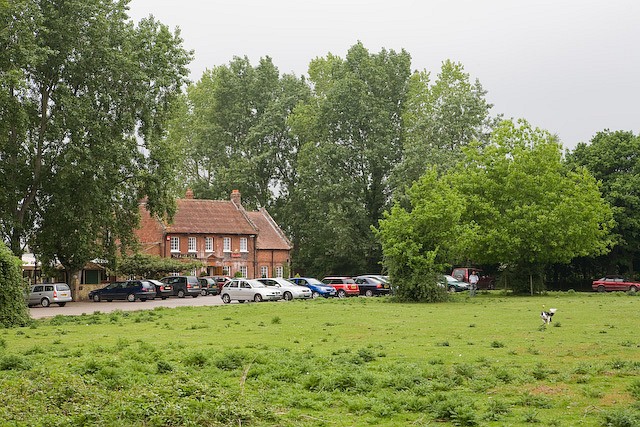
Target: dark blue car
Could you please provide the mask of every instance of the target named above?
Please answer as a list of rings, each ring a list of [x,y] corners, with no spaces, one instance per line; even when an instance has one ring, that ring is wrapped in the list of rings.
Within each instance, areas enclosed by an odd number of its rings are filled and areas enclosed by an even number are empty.
[[[337,297],[336,289],[333,287],[325,284],[314,278],[300,277],[296,277],[290,278],[288,280],[298,285],[305,286],[309,288],[312,292],[312,297],[317,298],[321,296],[326,298],[333,297]]]
[[[133,302],[137,299],[141,301],[145,301],[148,299],[154,299],[156,295],[156,289],[155,285],[145,280],[131,280],[123,282],[115,282],[110,284],[103,288],[94,290],[89,293],[89,298],[95,302],[100,302],[102,299],[110,302],[113,300],[125,300]]]

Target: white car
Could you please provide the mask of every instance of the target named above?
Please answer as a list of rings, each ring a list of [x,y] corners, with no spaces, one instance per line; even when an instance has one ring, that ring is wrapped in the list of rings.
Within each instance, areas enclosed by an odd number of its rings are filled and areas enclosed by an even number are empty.
[[[282,293],[280,290],[265,286],[264,284],[254,279],[233,279],[225,284],[222,289],[221,296],[223,303],[229,303],[233,300],[236,300],[242,303],[246,301],[251,301],[260,302],[266,300],[271,300],[273,301],[282,299]]]
[[[312,292],[309,288],[295,284],[283,278],[259,278],[261,279],[256,279],[267,286],[279,289],[282,293],[283,299],[288,301],[294,299],[312,299]]]

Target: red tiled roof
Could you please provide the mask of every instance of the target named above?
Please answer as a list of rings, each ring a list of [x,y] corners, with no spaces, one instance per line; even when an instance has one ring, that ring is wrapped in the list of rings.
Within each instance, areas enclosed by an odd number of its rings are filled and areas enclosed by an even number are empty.
[[[246,212],[251,220],[258,229],[257,240],[257,249],[289,250],[293,247],[282,231],[264,208],[263,208],[258,211],[250,212]]]
[[[197,199],[187,199],[177,199],[177,210],[172,222],[167,228],[167,233],[199,233],[222,234],[256,234],[257,230],[252,225],[243,209],[237,207],[233,202],[229,201]]]

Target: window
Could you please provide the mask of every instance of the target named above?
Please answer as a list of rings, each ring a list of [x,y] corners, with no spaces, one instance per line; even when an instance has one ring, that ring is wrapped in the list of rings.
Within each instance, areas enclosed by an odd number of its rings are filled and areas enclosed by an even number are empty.
[[[278,277],[283,277],[283,267],[281,266],[276,266],[275,269],[275,276]]]
[[[247,276],[247,266],[241,266],[239,270],[241,274],[241,278],[242,277],[246,278]]]
[[[180,241],[179,237],[171,237],[170,244],[170,248],[171,252],[180,252]]]
[[[223,244],[224,246],[223,251],[226,252],[231,252],[231,238],[229,237],[224,237],[223,240]]]
[[[213,238],[211,237],[206,237],[205,240],[205,251],[208,252],[213,252]]]
[[[261,266],[261,277],[268,277],[268,266]]]
[[[196,252],[196,237],[189,237],[188,240],[188,251],[191,252]]]
[[[223,266],[222,270],[222,274],[225,276],[230,276],[230,267],[228,266]]]
[[[248,252],[247,245],[247,239],[246,237],[242,237],[241,239],[240,237],[240,252]]]

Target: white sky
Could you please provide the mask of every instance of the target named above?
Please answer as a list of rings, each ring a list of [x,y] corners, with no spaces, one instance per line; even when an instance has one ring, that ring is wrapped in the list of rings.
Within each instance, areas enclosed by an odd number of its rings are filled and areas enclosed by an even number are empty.
[[[413,69],[430,71],[435,78],[443,61],[449,59],[462,63],[472,79],[478,78],[487,92],[487,100],[494,104],[493,114],[503,113],[506,118],[525,118],[533,125],[557,134],[568,149],[580,142],[588,142],[596,132],[604,129],[640,132],[640,1],[636,0],[368,0],[180,0],[131,0],[130,16],[136,21],[151,14],[173,29],[179,26],[186,48],[195,50],[195,59],[191,65],[191,80],[198,81],[205,69],[229,63],[233,56],[247,56],[255,66],[260,57],[270,56],[281,73],[306,74],[310,60],[331,53],[345,58],[347,50],[359,40],[373,54],[384,48],[398,51],[403,48],[411,54]]]

